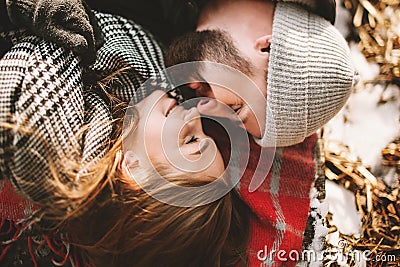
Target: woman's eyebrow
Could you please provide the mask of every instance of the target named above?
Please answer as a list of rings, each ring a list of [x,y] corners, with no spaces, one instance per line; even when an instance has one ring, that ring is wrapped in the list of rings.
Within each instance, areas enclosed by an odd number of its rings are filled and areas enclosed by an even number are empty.
[[[188,154],[190,155],[201,155],[202,151],[198,150],[195,151],[191,153]]]
[[[197,150],[193,152],[189,153],[189,155],[200,155],[208,148],[210,143],[209,139],[210,137],[207,138],[200,141],[200,148]]]
[[[201,153],[205,151],[209,146],[211,142],[210,139],[212,140],[212,138],[210,137],[206,137],[206,138],[200,141],[200,147],[199,152]]]

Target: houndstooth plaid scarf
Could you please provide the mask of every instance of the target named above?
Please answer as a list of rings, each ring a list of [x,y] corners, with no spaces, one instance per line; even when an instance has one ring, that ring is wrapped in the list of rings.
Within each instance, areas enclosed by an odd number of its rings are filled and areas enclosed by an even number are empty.
[[[0,163],[1,177],[9,179],[16,190],[27,198],[43,204],[52,200],[52,186],[48,181],[52,174],[49,165],[49,158],[57,170],[61,170],[66,160],[79,160],[84,164],[95,161],[107,152],[107,144],[112,133],[112,125],[105,123],[112,119],[107,102],[100,93],[85,86],[124,68],[127,70],[117,73],[114,85],[107,89],[109,93],[123,101],[138,101],[149,93],[140,89],[140,85],[150,77],[155,77],[164,67],[162,51],[152,37],[137,24],[117,16],[95,13],[105,36],[105,44],[98,52],[96,63],[82,72],[78,59],[70,52],[22,31],[1,34],[5,39],[10,40],[13,45],[0,61],[0,121],[9,123],[13,130],[0,127]],[[317,174],[317,169],[315,147],[316,143],[314,135],[300,145],[283,149],[276,156],[272,170],[265,183],[269,183],[279,178],[281,196],[287,182],[300,183],[295,178],[302,179],[304,183],[300,198],[297,194],[288,201],[275,196],[275,206],[266,198],[270,195],[268,190],[263,193],[250,195],[245,191],[246,175],[241,182],[240,193],[245,201],[253,210],[257,216],[252,219],[252,232],[248,252],[250,260],[249,266],[259,266],[260,262],[256,257],[256,251],[266,245],[282,249],[294,249],[299,250],[304,236],[303,249],[311,246],[315,236],[316,222],[321,219],[316,212],[311,214],[306,228],[310,199],[308,195]],[[9,184],[3,178],[0,182],[0,196],[1,218],[14,221],[31,214],[33,207],[29,202],[23,201],[11,193]],[[282,228],[282,221],[276,220],[283,217],[271,216],[269,221],[262,221],[270,214],[279,214],[276,203],[292,205],[295,199],[303,200],[298,204],[302,211],[299,218],[291,220],[290,214],[284,213],[286,229]],[[38,248],[31,260],[22,246],[21,256],[26,254],[29,262],[45,252]],[[0,262],[5,259],[9,246],[0,247]],[[83,135],[80,131],[84,125],[92,125]],[[286,172],[292,166],[298,166],[298,172]],[[68,182],[68,178],[60,171],[59,174],[62,181]],[[19,130],[32,131],[28,136]],[[290,155],[298,153],[299,157],[291,159]],[[64,254],[65,258],[74,258],[69,254]],[[292,222],[297,222],[294,228],[290,228]],[[45,266],[49,265],[49,261],[42,261]],[[272,259],[271,264],[279,264]],[[259,188],[268,188],[268,184]],[[313,194],[315,200],[318,194]]]

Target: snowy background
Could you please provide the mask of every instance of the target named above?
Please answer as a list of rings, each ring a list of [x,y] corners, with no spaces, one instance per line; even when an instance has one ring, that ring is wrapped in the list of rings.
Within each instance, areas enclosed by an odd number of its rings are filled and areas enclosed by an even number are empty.
[[[352,55],[353,63],[360,75],[360,81],[355,88],[346,105],[337,116],[324,127],[324,138],[329,146],[330,141],[342,143],[347,146],[354,160],[360,159],[364,165],[369,167],[372,174],[384,180],[386,184],[397,186],[397,177],[394,169],[381,166],[381,151],[399,135],[400,101],[400,91],[398,86],[394,85],[387,86],[382,84],[365,84],[364,81],[374,80],[380,72],[377,64],[368,62],[355,43],[349,43]],[[326,201],[329,205],[329,210],[333,215],[331,223],[337,227],[339,232],[348,235],[360,236],[361,216],[357,211],[353,192],[327,179],[326,186]],[[349,33],[348,25],[352,18],[347,10],[338,1],[337,6],[338,15],[335,25],[345,37]],[[340,236],[337,231],[327,237],[328,242],[337,245]],[[400,27],[397,32],[400,33]]]

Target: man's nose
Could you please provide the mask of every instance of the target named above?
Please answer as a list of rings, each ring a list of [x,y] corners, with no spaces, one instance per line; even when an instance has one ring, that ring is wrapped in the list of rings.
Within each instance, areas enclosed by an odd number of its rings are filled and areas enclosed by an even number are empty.
[[[197,105],[197,108],[200,113],[200,114],[208,116],[224,117],[233,120],[237,120],[237,116],[231,108],[230,108],[225,104],[215,99],[207,98],[202,98]]]

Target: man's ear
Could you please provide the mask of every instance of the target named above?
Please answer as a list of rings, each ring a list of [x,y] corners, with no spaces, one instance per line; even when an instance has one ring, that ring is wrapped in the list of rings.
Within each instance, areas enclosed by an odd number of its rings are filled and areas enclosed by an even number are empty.
[[[272,36],[270,35],[265,35],[260,37],[255,41],[254,46],[256,49],[258,51],[262,53],[269,53],[270,51],[270,47]]]

